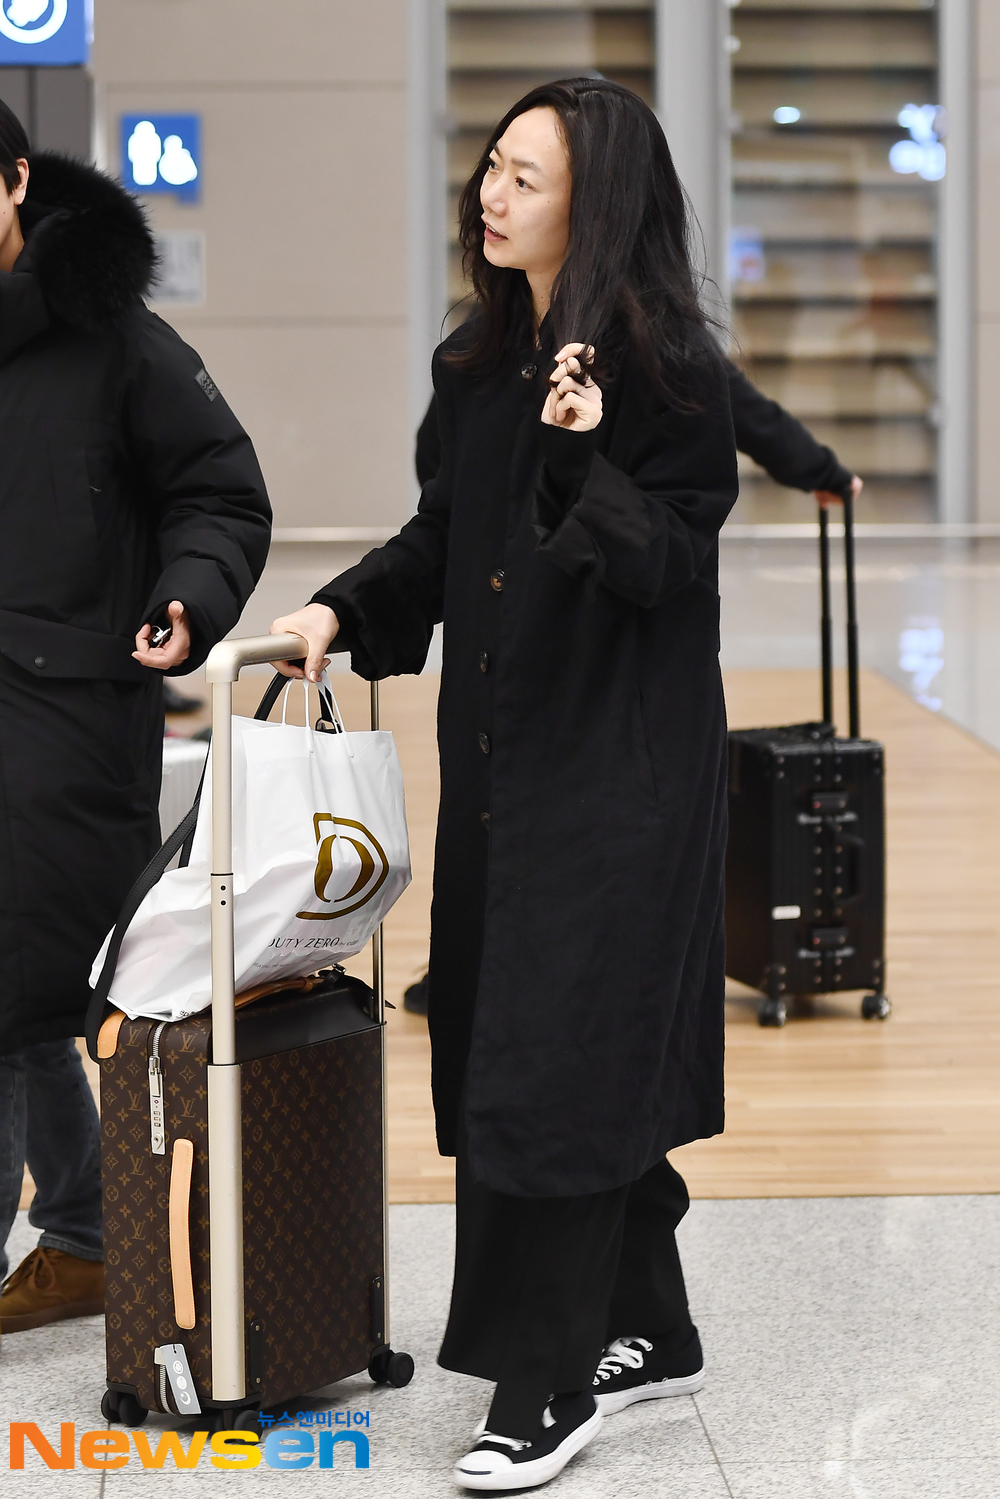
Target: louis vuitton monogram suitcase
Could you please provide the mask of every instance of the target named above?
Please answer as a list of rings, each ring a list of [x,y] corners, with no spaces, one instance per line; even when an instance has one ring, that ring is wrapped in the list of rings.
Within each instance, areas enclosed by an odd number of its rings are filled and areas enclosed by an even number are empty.
[[[302,657],[304,642],[294,635],[225,642],[209,656],[207,675],[213,687],[213,861],[212,890],[212,1010],[175,1023],[126,1018],[105,1003],[118,945],[143,896],[194,832],[195,806],[132,890],[112,942],[107,983],[98,986],[88,1021],[88,1048],[100,1065],[106,1285],[107,1391],[101,1405],[105,1418],[137,1427],[151,1411],[193,1417],[211,1429],[253,1428],[259,1411],[367,1369],[374,1381],[405,1385],[413,1374],[412,1359],[389,1348],[385,1177],[384,1052],[381,928],[375,937],[373,988],[333,967],[306,980],[235,999],[233,970],[231,776],[232,683],[246,663]],[[276,679],[257,715],[266,717],[282,679]],[[372,727],[378,727],[377,684],[372,684]]]

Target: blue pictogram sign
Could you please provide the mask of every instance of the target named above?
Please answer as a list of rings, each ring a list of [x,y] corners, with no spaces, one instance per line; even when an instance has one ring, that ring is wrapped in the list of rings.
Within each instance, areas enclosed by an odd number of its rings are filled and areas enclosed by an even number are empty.
[[[92,30],[92,0],[0,0],[0,66],[68,66],[84,64],[88,61]]]
[[[200,197],[201,171],[201,120],[199,115],[132,114],[121,117],[122,180],[130,190],[140,195],[171,194],[186,202],[197,202]]]

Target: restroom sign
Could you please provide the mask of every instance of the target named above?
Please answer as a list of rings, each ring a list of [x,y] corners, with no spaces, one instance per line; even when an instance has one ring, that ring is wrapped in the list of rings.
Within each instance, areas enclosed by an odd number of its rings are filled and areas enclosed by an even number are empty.
[[[132,114],[121,117],[122,180],[130,190],[142,196],[170,194],[185,202],[197,202],[200,197],[201,175],[201,119],[199,115]]]
[[[71,66],[85,64],[89,59],[93,17],[92,0],[0,0],[0,66]]]

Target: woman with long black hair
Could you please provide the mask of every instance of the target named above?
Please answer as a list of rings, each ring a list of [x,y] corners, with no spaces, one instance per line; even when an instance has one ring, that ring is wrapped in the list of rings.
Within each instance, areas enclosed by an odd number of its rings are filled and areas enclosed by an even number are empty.
[[[442,432],[442,465],[399,535],[272,627],[308,638],[305,674],[315,680],[335,635],[350,646],[353,669],[367,679],[422,670],[435,623],[445,621],[440,710],[441,797],[432,917],[429,1015],[439,1149],[458,1157],[456,1278],[441,1364],[497,1383],[493,1403],[454,1475],[469,1489],[529,1489],[554,1476],[597,1431],[602,1415],[637,1400],[699,1389],[703,1365],[673,1236],[688,1197],[666,1151],[723,1129],[723,861],[725,837],[725,715],[718,660],[717,536],[737,493],[735,448],[723,364],[701,310],[689,256],[685,201],[658,120],[633,92],[586,77],[537,87],[501,119],[461,200],[461,238],[479,307],[438,350],[432,364]]]

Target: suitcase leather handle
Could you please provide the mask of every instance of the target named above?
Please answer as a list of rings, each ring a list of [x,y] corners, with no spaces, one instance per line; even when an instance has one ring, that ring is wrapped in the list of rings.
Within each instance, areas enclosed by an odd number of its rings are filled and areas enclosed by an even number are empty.
[[[97,1044],[97,1060],[105,1060],[115,1055],[121,1027],[126,1018],[123,1012],[119,1010],[113,1010],[104,1021],[99,1032]]]
[[[190,1201],[195,1147],[190,1139],[178,1138],[173,1143],[169,1192],[169,1246],[175,1322],[183,1329],[193,1329],[196,1323],[190,1239]]]

